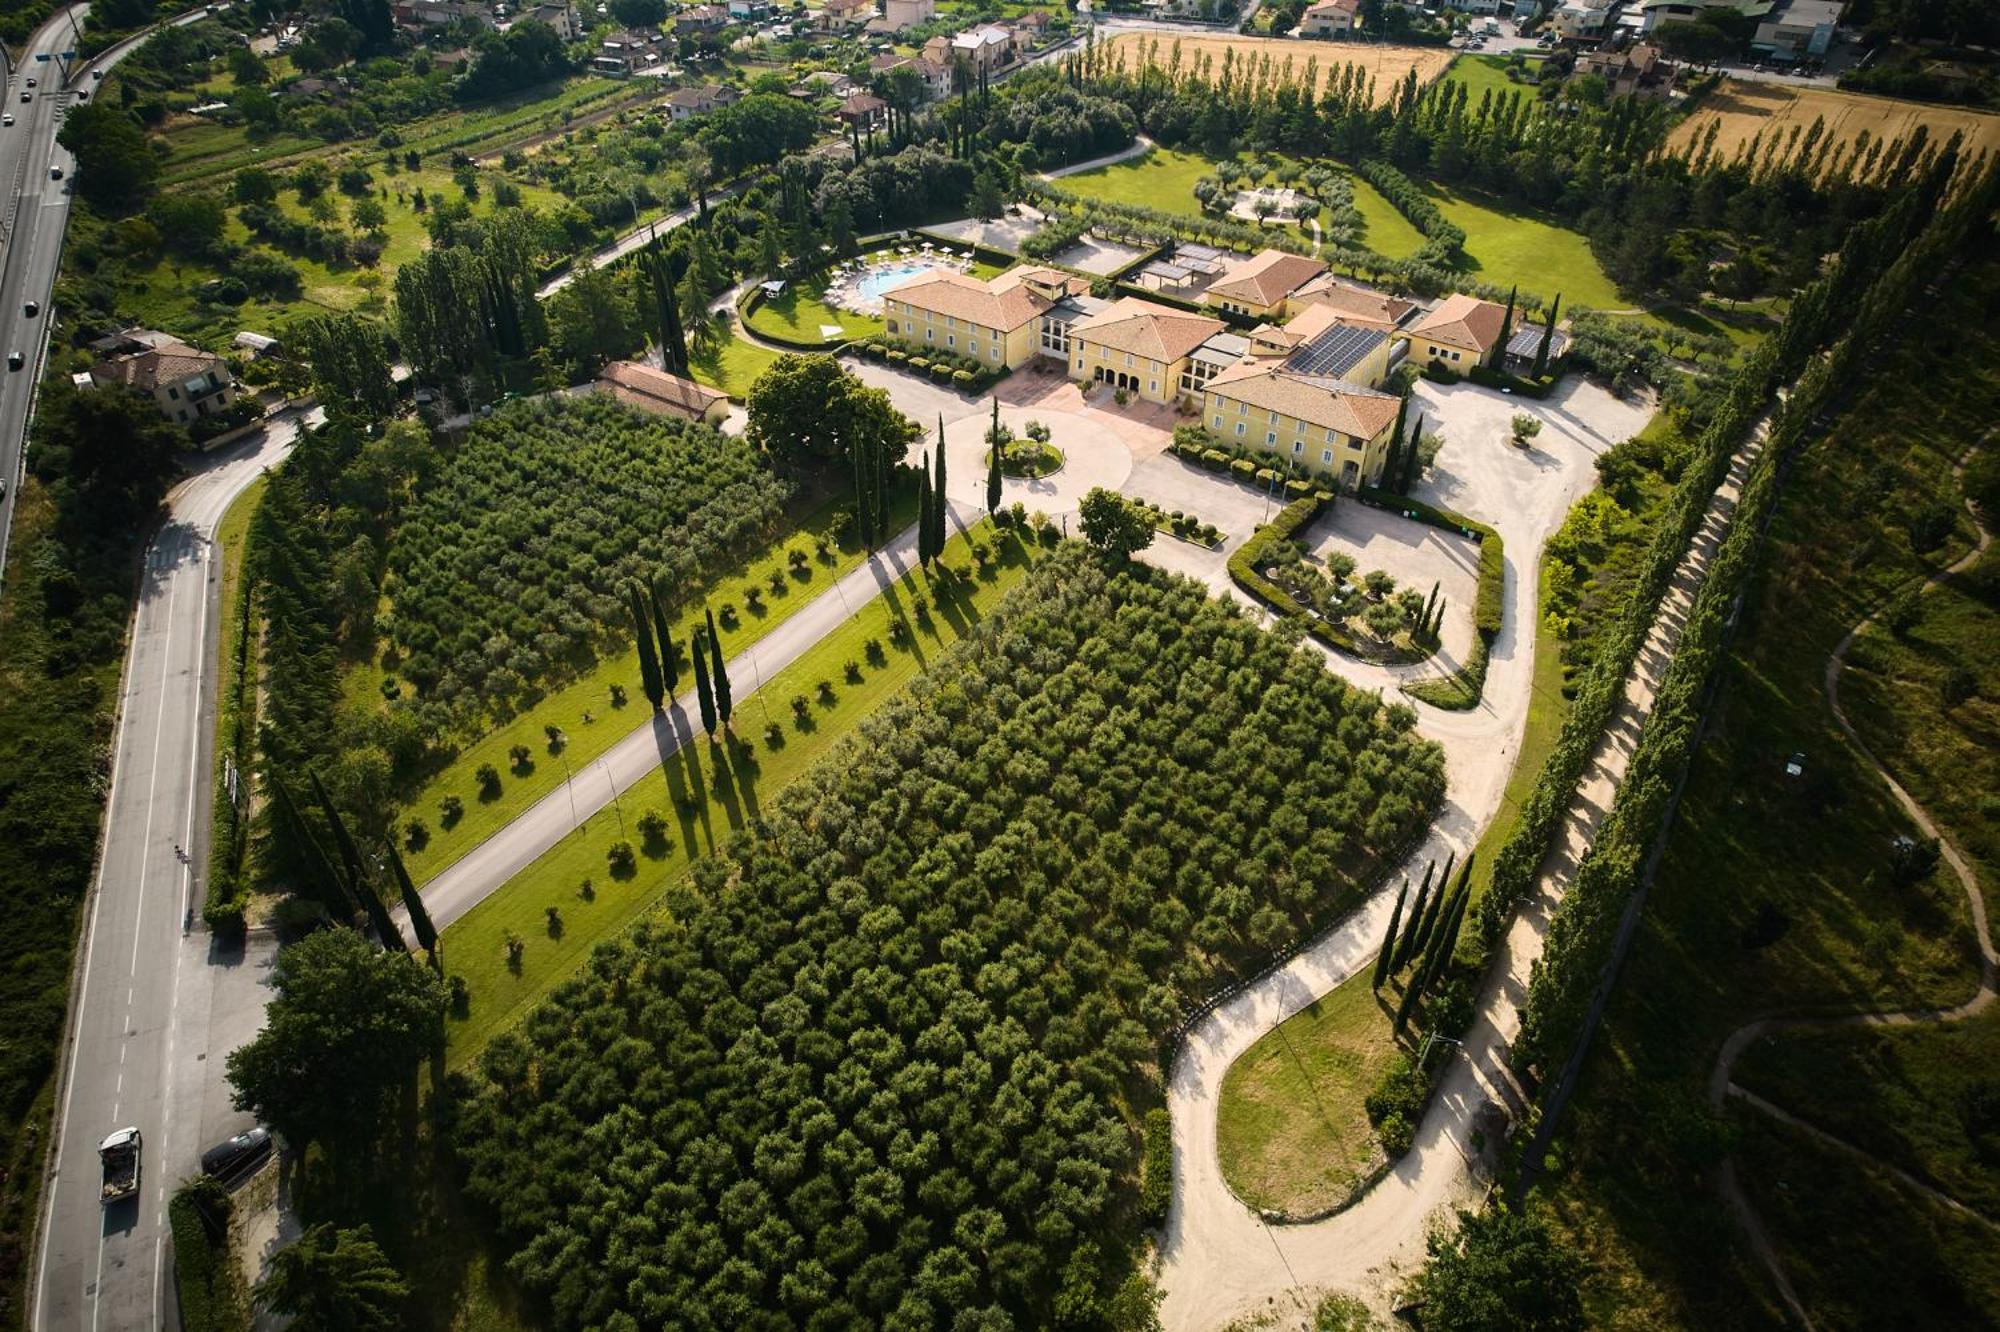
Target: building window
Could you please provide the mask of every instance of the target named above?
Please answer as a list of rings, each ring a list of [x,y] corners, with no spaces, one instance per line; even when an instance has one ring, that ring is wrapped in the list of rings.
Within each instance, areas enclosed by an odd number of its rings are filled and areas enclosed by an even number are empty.
[[[1305,446],[1303,440],[1298,440],[1294,442],[1292,453],[1296,456],[1303,454]]]
[[[1276,431],[1267,431],[1265,442],[1267,446],[1275,446],[1277,439]]]
[[[948,334],[947,341],[947,347],[955,347],[955,335],[951,334]]]
[[[1268,414],[1268,424],[1277,424],[1279,420],[1279,413],[1271,410]]]
[[[887,320],[886,327],[887,332],[892,335],[898,333],[898,325],[896,320]]]
[[[992,349],[990,355],[992,360],[999,361],[1002,356],[1002,348],[996,344]]]
[[[934,329],[930,328],[926,328],[925,333],[925,338],[927,342],[934,342]]]
[[[1223,427],[1223,417],[1218,414],[1213,417],[1213,427],[1219,430]]]
[[[1132,368],[1135,363],[1135,359],[1132,353],[1124,353],[1124,365],[1128,368]]]
[[[1239,438],[1245,435],[1245,424],[1242,422],[1237,422],[1235,429],[1235,433]]]
[[[1149,391],[1155,394],[1159,392],[1158,382],[1155,378],[1154,380],[1149,381]]]
[[[1326,449],[1322,451],[1322,464],[1331,464],[1335,458],[1332,449]]]
[[[173,387],[169,387],[169,396],[171,400],[179,400],[180,395],[178,389]]]
[[[1337,432],[1330,428],[1325,431],[1325,439],[1328,444],[1332,444],[1337,442]]]
[[[1247,404],[1239,401],[1238,406],[1238,411],[1239,415],[1247,414]]]

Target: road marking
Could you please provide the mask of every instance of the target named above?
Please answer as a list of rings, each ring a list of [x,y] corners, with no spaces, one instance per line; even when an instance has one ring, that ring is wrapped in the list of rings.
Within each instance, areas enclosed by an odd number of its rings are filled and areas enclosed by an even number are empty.
[[[147,798],[147,814],[141,846],[136,896],[137,909],[133,927],[133,951],[128,975],[135,977],[146,898],[147,864],[152,846],[151,834],[156,798],[160,743],[164,733],[164,719],[156,719],[156,732]],[[160,695],[164,697],[173,644],[174,608],[178,593],[178,583],[170,581],[165,640],[162,651]]]

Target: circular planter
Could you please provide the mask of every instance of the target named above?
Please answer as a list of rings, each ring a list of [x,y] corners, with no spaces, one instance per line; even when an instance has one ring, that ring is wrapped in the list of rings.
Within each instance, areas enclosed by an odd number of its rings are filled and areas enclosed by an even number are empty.
[[[1003,447],[1000,470],[1003,476],[1013,479],[1044,479],[1060,472],[1067,461],[1062,450],[1052,444],[1039,445],[1039,454],[1033,461],[1008,454],[1023,442],[1015,440],[1012,445]],[[990,448],[982,455],[981,466],[990,466],[992,452]]]

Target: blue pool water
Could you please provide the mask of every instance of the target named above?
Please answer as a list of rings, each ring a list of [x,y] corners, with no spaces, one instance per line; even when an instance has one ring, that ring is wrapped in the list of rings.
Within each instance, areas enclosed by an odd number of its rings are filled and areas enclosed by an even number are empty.
[[[919,275],[936,270],[938,265],[928,262],[908,261],[891,266],[872,270],[861,276],[857,283],[858,294],[871,302],[877,302],[886,291]]]

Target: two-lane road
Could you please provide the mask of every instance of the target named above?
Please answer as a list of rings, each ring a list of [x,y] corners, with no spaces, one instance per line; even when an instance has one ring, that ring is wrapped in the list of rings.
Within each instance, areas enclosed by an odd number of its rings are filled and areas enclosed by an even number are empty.
[[[200,460],[169,497],[167,518],[145,557],[122,694],[102,858],[88,913],[57,1113],[57,1132],[35,1273],[33,1328],[58,1332],[163,1328],[170,1302],[165,1205],[175,1186],[194,1172],[200,1149],[250,1123],[229,1109],[222,1060],[260,1026],[270,941],[253,938],[246,952],[230,952],[199,926],[199,853],[185,861],[177,850],[203,845],[210,811],[221,553],[210,542],[229,503],[266,468],[283,460],[298,431],[289,414],[220,455]],[[144,1139],[142,1190],[136,1202],[100,1207],[97,1145],[106,1134],[128,1125],[139,1127]]]

